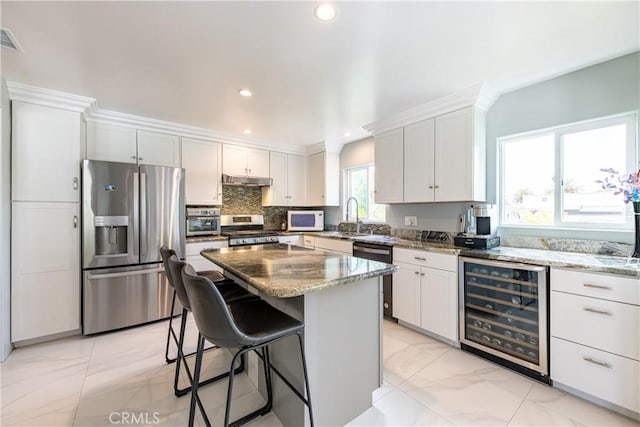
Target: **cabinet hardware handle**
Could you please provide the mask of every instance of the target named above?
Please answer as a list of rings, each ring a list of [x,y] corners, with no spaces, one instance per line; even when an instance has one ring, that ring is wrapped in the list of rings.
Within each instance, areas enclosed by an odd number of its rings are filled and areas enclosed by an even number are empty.
[[[144,159],[142,157],[138,157],[138,160],[142,161]]]
[[[414,257],[415,260],[423,261],[427,261],[426,258],[418,257]]]
[[[434,186],[430,186],[427,188],[432,189],[434,188]]]
[[[599,285],[588,283],[583,283],[583,286],[586,287],[600,289],[610,290],[613,289],[609,286]]]
[[[437,189],[440,187],[436,185],[434,188]]]
[[[613,366],[609,363],[604,361],[597,360],[591,357],[587,356],[583,356],[583,360],[601,366],[611,369],[612,367]]]
[[[427,275],[424,273],[419,274],[422,276],[423,276]]]
[[[74,177],[73,180],[73,189],[76,190],[78,189],[78,177]]]
[[[73,227],[76,228],[78,227],[78,217],[75,215],[74,214],[73,221]]]
[[[136,159],[137,156],[136,155],[132,155],[131,159],[132,157],[132,159]]]
[[[249,173],[248,171],[249,175],[251,175],[252,171],[252,169],[248,169]]]
[[[419,275],[421,273],[417,271],[414,272],[415,275]]]
[[[584,307],[583,310],[589,312],[606,315],[610,316],[614,315],[611,312],[588,307]]]

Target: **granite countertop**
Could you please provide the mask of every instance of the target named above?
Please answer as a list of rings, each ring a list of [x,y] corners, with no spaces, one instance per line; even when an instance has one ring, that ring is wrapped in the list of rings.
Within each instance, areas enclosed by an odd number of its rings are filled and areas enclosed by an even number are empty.
[[[397,237],[393,237],[384,235],[368,234],[361,234],[345,233],[337,231],[325,231],[323,232],[308,232],[304,234],[335,239],[346,240],[350,240],[354,242],[359,242],[372,243],[389,246],[423,250],[433,252],[437,252],[455,255],[459,254],[461,248],[456,247],[451,243],[441,243],[402,239]]]
[[[281,298],[294,297],[336,286],[345,285],[365,279],[398,272],[398,267],[392,265],[345,255],[329,253],[283,244],[271,244],[204,250],[201,255],[233,274],[266,295]]]
[[[490,259],[558,267],[628,276],[640,278],[640,260],[624,257],[587,254],[536,249],[508,247],[502,246],[487,250],[462,249],[459,255],[477,258]]]

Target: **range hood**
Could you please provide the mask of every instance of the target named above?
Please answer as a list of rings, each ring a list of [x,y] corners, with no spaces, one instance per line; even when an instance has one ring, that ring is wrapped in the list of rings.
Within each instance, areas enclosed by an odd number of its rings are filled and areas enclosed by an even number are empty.
[[[222,184],[225,185],[250,186],[268,186],[272,185],[272,178],[264,177],[254,177],[239,175],[234,175],[222,174]]]

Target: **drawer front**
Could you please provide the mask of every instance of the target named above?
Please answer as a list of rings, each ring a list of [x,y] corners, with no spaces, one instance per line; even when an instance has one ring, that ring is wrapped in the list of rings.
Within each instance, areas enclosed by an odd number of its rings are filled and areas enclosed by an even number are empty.
[[[640,360],[640,307],[626,304],[554,291],[551,295],[551,335],[633,359]]]
[[[315,248],[315,238],[314,236],[310,236],[304,235],[303,238],[303,243],[305,247],[310,248]]]
[[[220,241],[210,241],[200,242],[186,243],[185,247],[186,257],[198,255],[199,256],[201,251],[205,249],[218,248],[224,248],[228,247],[228,240],[222,240]]]
[[[640,278],[617,276],[551,268],[551,290],[567,292],[576,294],[632,304],[636,305],[640,305]]]
[[[324,249],[341,253],[351,255],[353,251],[353,243],[349,240],[340,240],[323,238],[315,237],[315,248],[320,249]]]
[[[453,255],[444,254],[427,251],[415,250],[400,248],[394,248],[393,253],[393,258],[394,262],[400,262],[455,272],[457,271],[457,257]]]
[[[640,394],[638,384],[640,376],[640,362],[590,348],[556,338],[551,338],[551,378],[555,381],[636,412],[640,412]]]

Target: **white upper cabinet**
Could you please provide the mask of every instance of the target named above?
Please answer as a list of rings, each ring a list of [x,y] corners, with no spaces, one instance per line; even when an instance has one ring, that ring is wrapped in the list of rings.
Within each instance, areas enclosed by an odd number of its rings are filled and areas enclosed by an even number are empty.
[[[176,167],[180,167],[180,153],[179,136],[147,131],[137,130],[133,128],[104,123],[88,122],[87,127],[87,146],[86,153],[87,159],[94,160]]]
[[[404,202],[429,202],[435,200],[434,166],[435,144],[435,119],[430,119],[408,126],[404,128]]]
[[[435,189],[435,200],[444,202],[451,201],[485,201],[485,177],[485,143],[484,114],[479,110],[472,107],[469,107],[439,116],[435,120],[435,161],[434,165],[435,175],[434,185]]]
[[[137,152],[139,164],[175,167],[181,167],[180,156],[179,136],[139,130],[137,132]]]
[[[402,203],[473,201],[485,201],[485,145],[484,112],[471,106],[403,127],[379,134],[375,138],[376,180],[376,203]]]
[[[230,175],[241,175],[245,176],[266,177],[270,177],[269,162],[269,151],[227,144],[223,144],[223,173]]]
[[[403,161],[403,129],[401,128],[375,135],[375,202],[383,204],[386,203],[396,203],[403,202],[403,172],[404,168]]]
[[[308,160],[307,187],[307,206],[339,206],[339,175],[340,171],[339,162],[339,155],[334,153],[321,152],[311,155]]]
[[[12,201],[80,202],[79,186],[81,149],[81,113],[38,105],[14,101],[12,105]]]
[[[186,138],[182,138],[182,166],[185,170],[186,175],[185,182],[185,186],[186,192],[185,196],[186,204],[193,205],[218,205],[222,203],[221,184],[221,143]]]
[[[271,177],[273,181],[271,186],[263,187],[263,205],[268,206],[304,206],[306,203],[306,164],[304,156],[274,152],[270,152],[270,163]]]

